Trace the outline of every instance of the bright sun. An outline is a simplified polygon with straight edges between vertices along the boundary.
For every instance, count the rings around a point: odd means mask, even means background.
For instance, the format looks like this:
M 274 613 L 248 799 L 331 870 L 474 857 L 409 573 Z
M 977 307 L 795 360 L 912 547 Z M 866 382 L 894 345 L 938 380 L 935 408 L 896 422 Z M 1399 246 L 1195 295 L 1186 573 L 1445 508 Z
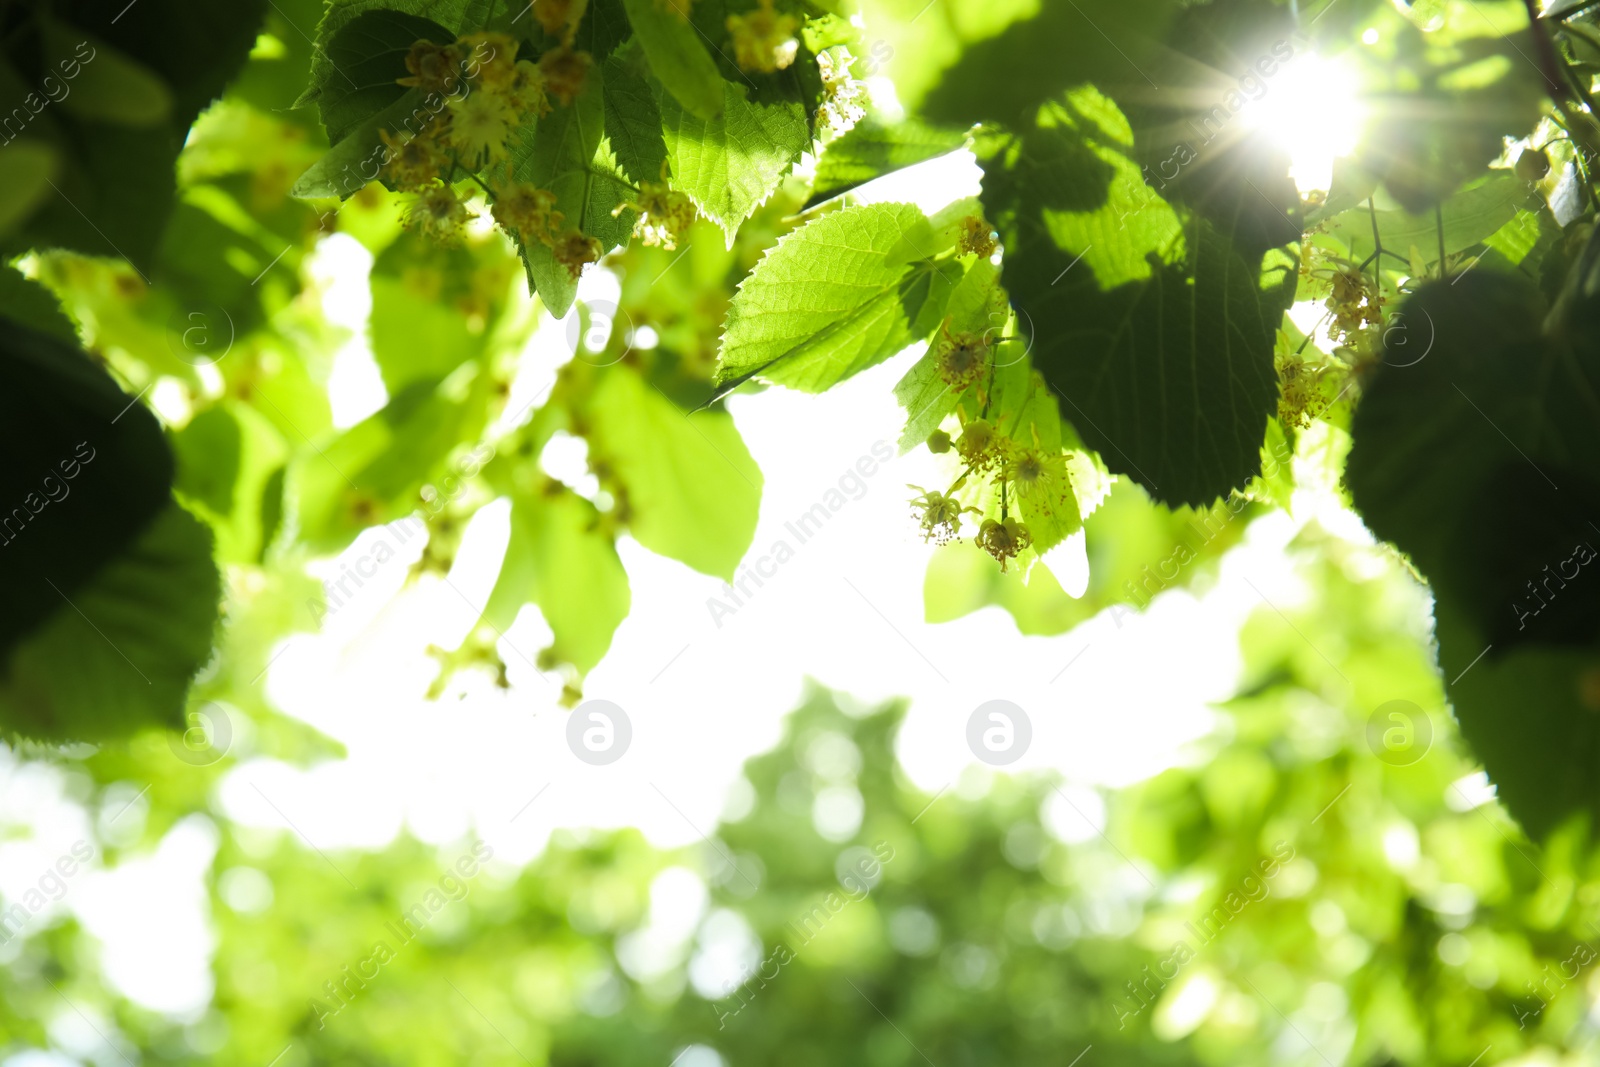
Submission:
M 1251 100 L 1240 114 L 1249 128 L 1268 131 L 1291 156 L 1291 175 L 1302 195 L 1312 190 L 1328 191 L 1335 159 L 1354 150 L 1363 120 L 1359 81 L 1354 70 L 1341 62 L 1306 52 L 1285 63 L 1267 82 L 1267 88 L 1259 99 Z

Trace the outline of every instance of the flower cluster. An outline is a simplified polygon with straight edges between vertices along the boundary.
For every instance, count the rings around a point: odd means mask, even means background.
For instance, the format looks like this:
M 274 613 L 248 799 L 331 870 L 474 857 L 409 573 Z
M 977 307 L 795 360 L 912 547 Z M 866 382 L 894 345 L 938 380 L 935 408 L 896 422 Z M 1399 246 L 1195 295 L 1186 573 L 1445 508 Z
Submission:
M 579 23 L 587 7 L 587 0 L 531 0 L 531 12 L 547 35 L 560 41 L 563 45 L 570 46 L 573 40 Z
M 599 241 L 573 228 L 563 228 L 563 214 L 555 210 L 556 194 L 511 178 L 508 156 L 513 137 L 530 122 L 552 111 L 552 99 L 567 105 L 581 92 L 592 60 L 587 53 L 572 50 L 571 43 L 587 0 L 539 0 L 532 9 L 546 32 L 562 41 L 534 62 L 518 58 L 519 42 L 504 33 L 471 33 L 448 45 L 419 39 L 405 57 L 408 75 L 399 82 L 446 98 L 417 130 L 397 134 L 382 130 L 386 159 L 380 175 L 391 187 L 414 195 L 404 214 L 406 224 L 445 242 L 459 238 L 466 223 L 475 217 L 454 187 L 455 178 L 486 172 L 495 183 L 490 212 L 496 222 L 521 243 L 542 242 L 575 278 L 585 264 L 597 261 L 605 251 Z
M 801 23 L 796 16 L 776 11 L 773 0 L 760 0 L 759 7 L 745 15 L 728 15 L 726 25 L 732 37 L 736 61 L 741 69 L 752 72 L 771 73 L 788 68 L 797 57 L 799 44 L 796 35 Z
M 850 69 L 852 58 L 848 50 L 842 46 L 836 49 L 824 51 L 817 55 L 818 68 L 823 87 L 823 94 L 819 112 L 820 122 L 835 134 L 843 133 L 855 125 L 865 114 L 865 85 L 851 76 Z
M 991 225 L 980 215 L 969 215 L 960 220 L 961 231 L 958 239 L 957 250 L 960 255 L 972 254 L 982 259 L 989 259 L 994 253 L 997 246 Z
M 614 217 L 628 210 L 636 211 L 638 216 L 633 233 L 647 246 L 659 246 L 668 250 L 675 249 L 678 238 L 696 219 L 696 210 L 691 199 L 685 194 L 671 190 L 666 183 L 665 172 L 661 183 L 645 181 L 641 182 L 637 199 L 617 206 L 612 213 Z
M 1325 306 L 1333 313 L 1334 321 L 1330 333 L 1348 344 L 1365 326 L 1380 323 L 1382 318 L 1381 306 L 1384 301 L 1375 293 L 1369 280 L 1354 268 L 1335 272 L 1330 280 L 1331 292 Z
M 942 546 L 961 537 L 962 514 L 983 515 L 983 509 L 963 506 L 957 494 L 973 477 L 998 483 L 999 518 L 982 518 L 973 542 L 1001 564 L 1001 570 L 1034 544 L 1034 536 L 1025 523 L 1010 513 L 1010 503 L 1024 506 L 1033 517 L 1057 515 L 1063 508 L 1076 514 L 1078 505 L 1067 455 L 1043 446 L 1036 426 L 1030 424 L 1031 446 L 999 432 L 985 417 L 969 417 L 958 408 L 957 415 L 962 424 L 961 436 L 953 441 L 948 433 L 936 429 L 927 440 L 928 449 L 937 455 L 954 451 L 966 469 L 945 493 L 910 486 L 920 494 L 912 499 L 913 514 L 926 539 Z

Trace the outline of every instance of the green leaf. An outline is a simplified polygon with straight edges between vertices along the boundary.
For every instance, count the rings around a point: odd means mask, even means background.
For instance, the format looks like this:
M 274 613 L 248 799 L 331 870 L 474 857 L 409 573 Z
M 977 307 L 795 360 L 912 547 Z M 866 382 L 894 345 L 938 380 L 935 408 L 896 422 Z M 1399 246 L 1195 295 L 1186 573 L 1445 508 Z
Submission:
M 172 94 L 163 80 L 143 63 L 121 53 L 98 37 L 47 18 L 42 21 L 41 31 L 49 53 L 63 56 L 73 54 L 80 42 L 92 49 L 94 59 L 81 65 L 78 77 L 71 82 L 71 91 L 60 100 L 63 109 L 85 120 L 132 126 L 151 126 L 167 119 L 173 108 Z
M 592 464 L 606 464 L 626 493 L 630 533 L 648 549 L 683 562 L 704 573 L 731 581 L 741 558 L 752 541 L 758 516 L 762 476 L 728 414 L 720 411 L 683 412 L 625 363 L 606 370 L 590 400 Z
M 591 67 L 583 88 L 569 106 L 558 105 L 538 122 L 532 138 L 513 152 L 513 174 L 518 179 L 556 193 L 556 208 L 565 216 L 563 225 L 599 239 L 607 251 L 627 241 L 634 221 L 630 213 L 613 217 L 613 209 L 633 198 L 605 135 L 605 103 L 604 67 Z M 543 243 L 536 242 L 523 246 L 523 255 L 531 286 L 554 317 L 563 317 L 576 297 L 577 280 Z
M 4 237 L 17 225 L 27 218 L 51 191 L 51 179 L 59 164 L 55 150 L 46 143 L 29 140 L 16 140 L 5 145 L 6 151 L 0 154 L 0 187 L 8 193 L 0 203 L 0 237 Z
M 33 330 L 13 320 L 0 320 L 0 445 L 7 460 L 0 473 L 0 579 L 7 590 L 6 611 L 0 614 L 0 658 L 60 607 L 139 535 L 170 499 L 174 462 L 161 428 L 150 411 L 122 392 L 104 370 L 72 342 Z
M 338 101 L 362 89 L 361 81 L 334 58 L 332 51 L 343 30 L 362 16 L 375 13 L 394 27 L 386 33 L 391 39 L 402 24 L 399 17 L 408 16 L 429 21 L 443 28 L 445 39 L 437 43 L 449 43 L 473 27 L 467 25 L 467 18 L 474 5 L 473 0 L 331 0 L 315 34 L 316 46 L 312 60 L 309 84 L 294 106 L 324 105 L 325 101 L 334 100 L 334 117 L 342 124 L 337 135 L 333 126 L 329 126 L 329 141 L 336 143 L 359 118 L 352 120 L 340 113 Z M 388 47 L 380 36 L 378 48 Z M 404 75 L 403 61 L 396 78 Z M 359 43 L 352 39 L 351 49 Z
M 1024 634 L 1059 634 L 1107 610 L 1119 630 L 1156 595 L 1168 588 L 1188 587 L 1215 574 L 1224 552 L 1238 544 L 1255 513 L 1240 496 L 1205 510 L 1171 509 L 1155 503 L 1135 483 L 1119 479 L 1098 509 L 1083 522 L 1090 580 L 1081 597 L 1068 597 L 1049 570 L 1035 565 L 1024 583 L 1020 572 L 1001 573 L 987 554 L 952 546 L 933 554 L 924 581 L 925 618 L 932 623 L 948 622 L 990 605 L 998 605 L 1011 614 Z
M 257 36 L 266 0 L 242 0 L 234 4 L 195 5 L 185 0 L 143 0 L 124 17 L 91 21 L 94 33 L 131 64 L 161 81 L 170 103 L 163 121 L 142 128 L 76 116 L 67 108 L 39 115 L 30 127 L 35 135 L 54 140 L 59 164 L 53 180 L 59 191 L 43 198 L 16 237 L 23 246 L 66 248 L 94 255 L 124 258 L 148 269 L 166 222 L 175 192 L 174 164 L 196 115 L 216 97 L 245 60 Z M 65 19 L 58 23 L 57 48 L 73 46 L 65 55 L 48 45 L 37 58 L 40 68 L 85 77 L 109 56 L 94 52 L 88 35 Z M 123 103 L 123 119 L 149 110 L 153 88 L 141 82 L 144 104 Z M 9 74 L 0 63 L 0 86 Z
M 1087 86 L 1042 110 L 1033 129 L 985 149 L 983 203 L 1006 248 L 1002 279 L 1033 341 L 1033 363 L 1064 400 L 1062 413 L 1114 471 L 1135 478 L 1162 502 L 1203 504 L 1241 486 L 1259 470 L 1261 442 L 1278 394 L 1273 352 L 1277 327 L 1293 295 L 1296 260 L 1280 250 L 1254 258 L 1233 247 L 1230 233 L 1197 216 L 1182 217 L 1147 185 L 1130 153 L 1133 135 L 1116 104 Z
M 807 208 L 840 195 L 878 177 L 958 150 L 967 143 L 967 134 L 933 126 L 911 119 L 890 123 L 875 115 L 863 120 L 843 135 L 825 145 L 817 164 Z
M 825 215 L 781 238 L 740 286 L 729 311 L 716 378 L 719 385 L 754 377 L 811 392 L 820 392 L 885 359 L 919 338 L 911 330 L 930 294 L 932 276 L 942 271 L 930 260 L 944 248 L 921 210 L 907 203 L 852 206 Z M 942 269 L 952 275 L 960 268 L 946 267 Z
M 0 305 L 9 317 L 45 334 L 72 345 L 78 342 L 77 330 L 62 308 L 56 296 L 42 285 L 26 277 L 13 267 L 0 267 Z
M 364 529 L 411 514 L 422 502 L 420 491 L 462 442 L 476 440 L 487 419 L 488 375 L 471 363 L 442 381 L 418 380 L 393 397 L 384 408 L 331 440 L 297 456 L 292 481 L 301 540 L 316 550 L 339 551 Z
M 1177 14 L 1178 6 L 1154 0 L 1076 0 L 1068 4 L 1037 4 L 1037 15 L 1012 23 L 987 39 L 970 45 L 921 104 L 920 112 L 925 119 L 962 130 L 983 122 L 1027 125 L 1038 107 L 1072 85 L 1091 82 L 1115 98 L 1124 87 L 1147 91 L 1167 77 L 1161 38 L 1166 24 Z
M 218 406 L 199 413 L 172 438 L 179 468 L 176 489 L 219 514 L 231 513 L 241 463 L 242 433 L 237 420 L 226 407 Z
M 723 81 L 700 33 L 690 19 L 684 0 L 624 0 L 629 19 L 655 77 L 685 110 L 704 121 L 714 119 L 724 107 Z
M 661 181 L 666 157 L 660 110 L 647 81 L 620 57 L 613 56 L 604 63 L 603 88 L 605 130 L 622 170 L 634 184 Z
M 226 401 L 199 413 L 171 439 L 177 459 L 176 489 L 182 501 L 210 524 L 216 540 L 216 559 L 232 563 L 257 562 L 269 541 L 279 520 L 270 511 L 281 503 L 281 477 L 289 449 L 274 427 L 261 415 L 242 403 Z
M 1520 209 L 1538 207 L 1538 194 L 1508 172 L 1500 172 L 1457 192 L 1441 205 L 1445 254 L 1450 256 L 1479 244 L 1514 219 Z M 1401 210 L 1376 211 L 1378 233 L 1385 249 L 1406 258 L 1412 246 L 1420 250 L 1428 263 L 1437 262 L 1441 232 L 1432 209 L 1417 216 Z M 1324 231 L 1344 242 L 1355 262 L 1362 262 L 1373 253 L 1373 213 L 1364 203 L 1329 220 Z
M 471 247 L 447 247 L 426 236 L 406 232 L 378 256 L 371 274 L 372 308 L 369 323 L 372 351 L 391 396 L 418 380 L 440 380 L 462 364 L 483 354 L 491 335 L 488 297 L 499 297 L 483 274 L 491 274 L 494 265 L 482 263 Z
M 484 618 L 499 631 L 510 627 L 523 603 L 536 603 L 555 637 L 552 648 L 555 655 L 585 673 L 598 664 L 609 648 L 615 631 L 629 611 L 631 599 L 628 581 L 612 540 L 600 528 L 601 515 L 592 504 L 555 483 L 549 483 L 541 495 L 513 500 L 510 539 Z
M 420 89 L 411 89 L 386 108 L 363 122 L 335 145 L 299 177 L 289 192 L 293 197 L 304 199 L 335 197 L 346 199 L 358 192 L 368 183 L 377 179 L 387 155 L 380 131 L 418 130 L 431 113 Z
M 702 213 L 723 229 L 730 249 L 738 227 L 776 190 L 781 180 L 811 143 L 811 131 L 805 104 L 793 79 L 783 94 L 768 94 L 759 102 L 750 98 L 745 86 L 723 81 L 723 111 L 713 119 L 702 119 L 683 109 L 669 93 L 658 93 L 673 188 L 689 195 Z
M 179 726 L 191 679 L 208 660 L 218 617 L 220 579 L 211 558 L 211 539 L 204 526 L 170 501 L 127 548 L 114 557 L 65 603 L 61 595 L 49 620 L 11 653 L 0 676 L 0 727 L 31 738 L 96 742 L 124 738 L 147 726 Z M 41 573 L 32 576 L 32 584 L 47 586 Z
M 436 22 L 394 10 L 368 10 L 342 25 L 327 46 L 327 58 L 335 74 L 316 94 L 316 103 L 330 143 L 337 143 L 367 119 L 388 107 L 408 90 L 397 81 L 409 75 L 404 61 L 414 41 L 429 40 L 439 44 L 451 43 L 456 35 Z
M 907 414 L 907 421 L 899 441 L 899 448 L 902 453 L 920 445 L 956 410 L 961 394 L 940 377 L 936 355 L 938 339 L 895 386 L 895 396 Z M 950 297 L 946 309 L 950 331 L 965 331 L 997 340 L 1006 321 L 1005 298 L 999 284 L 999 270 L 987 260 L 977 260 L 966 272 Z M 1011 357 L 1003 350 L 996 355 L 997 362 Z
M 1498 787 L 1500 797 L 1532 834 L 1543 834 L 1573 810 L 1600 811 L 1592 785 L 1592 768 L 1600 743 L 1593 707 L 1585 707 L 1580 671 L 1593 668 L 1600 631 L 1600 601 L 1590 583 L 1600 582 L 1594 546 L 1600 545 L 1600 482 L 1590 473 L 1600 442 L 1600 310 L 1594 297 L 1599 246 L 1591 244 L 1569 280 L 1568 291 L 1547 321 L 1537 288 L 1517 274 L 1472 273 L 1421 288 L 1387 325 L 1384 364 L 1378 367 L 1354 416 L 1347 479 L 1356 506 L 1374 533 L 1397 544 L 1427 577 L 1434 592 L 1440 665 L 1464 733 Z
M 1505 139 L 1524 136 L 1538 120 L 1546 90 L 1538 65 L 1529 59 L 1541 51 L 1521 12 L 1513 16 L 1521 25 L 1513 30 L 1495 26 L 1481 11 L 1479 20 L 1469 20 L 1446 40 L 1402 23 L 1383 49 L 1368 56 L 1363 79 L 1367 93 L 1386 101 L 1368 125 L 1354 155 L 1363 167 L 1381 178 L 1388 193 L 1408 211 L 1424 215 L 1503 152 Z M 1534 27 L 1541 36 L 1547 31 L 1541 25 Z

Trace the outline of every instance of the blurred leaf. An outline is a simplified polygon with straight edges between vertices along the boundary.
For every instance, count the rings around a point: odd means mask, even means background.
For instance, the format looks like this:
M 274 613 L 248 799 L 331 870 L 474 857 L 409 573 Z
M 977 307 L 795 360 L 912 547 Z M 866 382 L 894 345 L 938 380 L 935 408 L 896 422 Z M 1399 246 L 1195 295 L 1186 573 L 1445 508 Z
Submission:
M 219 578 L 211 557 L 211 542 L 204 526 L 170 502 L 135 540 L 61 604 L 47 622 L 12 651 L 0 686 L 0 723 L 24 737 L 97 741 L 122 739 L 147 726 L 179 726 L 190 681 L 209 658 L 218 615 Z
M 720 113 L 724 104 L 724 84 L 700 34 L 689 17 L 687 6 L 677 7 L 681 0 L 623 0 L 628 16 L 654 76 L 681 107 L 700 120 L 711 121 Z
M 94 576 L 125 551 L 169 503 L 174 461 L 156 418 L 134 398 L 123 393 L 101 367 L 73 343 L 8 320 L 0 334 L 0 429 L 8 462 L 0 474 L 0 563 L 8 590 L 7 609 L 0 618 L 0 658 L 63 606 L 63 597 L 75 597 Z
M 1594 694 L 1581 683 L 1579 667 L 1595 661 L 1594 643 L 1600 636 L 1600 601 L 1580 591 L 1600 533 L 1592 524 L 1600 509 L 1600 483 L 1586 470 L 1584 457 L 1600 454 L 1600 317 L 1593 294 L 1597 246 L 1591 243 L 1548 325 L 1541 330 L 1542 302 L 1534 286 L 1517 275 L 1468 274 L 1423 288 L 1405 303 L 1388 332 L 1431 337 L 1424 359 L 1391 345 L 1355 415 L 1347 477 L 1356 504 L 1372 531 L 1403 549 L 1427 576 L 1435 594 L 1440 658 L 1466 739 L 1473 744 L 1508 806 L 1532 833 L 1542 835 L 1572 810 L 1599 810 L 1585 771 L 1600 748 L 1593 713 L 1578 710 Z M 1538 719 L 1507 716 L 1500 700 L 1512 683 L 1524 692 L 1537 683 Z M 1517 721 L 1516 744 L 1506 731 Z
M 605 655 L 615 630 L 629 612 L 630 600 L 628 581 L 612 541 L 601 527 L 601 516 L 592 504 L 553 482 L 541 494 L 513 501 L 510 539 L 498 579 L 484 616 L 498 630 L 508 629 L 523 603 L 536 603 L 554 635 L 553 654 L 585 673 L 595 667 Z
M 614 477 L 626 495 L 622 507 L 631 533 L 645 548 L 681 561 L 701 572 L 730 581 L 753 537 L 758 516 L 762 477 L 728 414 L 718 411 L 682 412 L 626 363 L 604 371 L 587 406 L 593 425 L 591 466 Z

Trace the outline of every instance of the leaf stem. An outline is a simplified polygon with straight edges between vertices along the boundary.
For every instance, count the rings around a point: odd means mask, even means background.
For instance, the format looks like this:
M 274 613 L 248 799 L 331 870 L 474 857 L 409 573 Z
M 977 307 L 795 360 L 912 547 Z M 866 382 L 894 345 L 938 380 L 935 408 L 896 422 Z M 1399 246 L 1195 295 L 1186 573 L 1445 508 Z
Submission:
M 1439 277 L 1443 280 L 1447 275 L 1446 251 L 1443 232 L 1442 203 L 1436 203 L 1435 208 L 1437 241 L 1438 239 L 1439 265 Z
M 1373 269 L 1374 299 L 1378 311 L 1380 324 L 1383 320 L 1381 273 L 1381 260 L 1374 263 Z M 1380 257 L 1383 251 L 1376 213 L 1374 199 L 1369 195 L 1368 202 L 1375 248 L 1374 259 Z

